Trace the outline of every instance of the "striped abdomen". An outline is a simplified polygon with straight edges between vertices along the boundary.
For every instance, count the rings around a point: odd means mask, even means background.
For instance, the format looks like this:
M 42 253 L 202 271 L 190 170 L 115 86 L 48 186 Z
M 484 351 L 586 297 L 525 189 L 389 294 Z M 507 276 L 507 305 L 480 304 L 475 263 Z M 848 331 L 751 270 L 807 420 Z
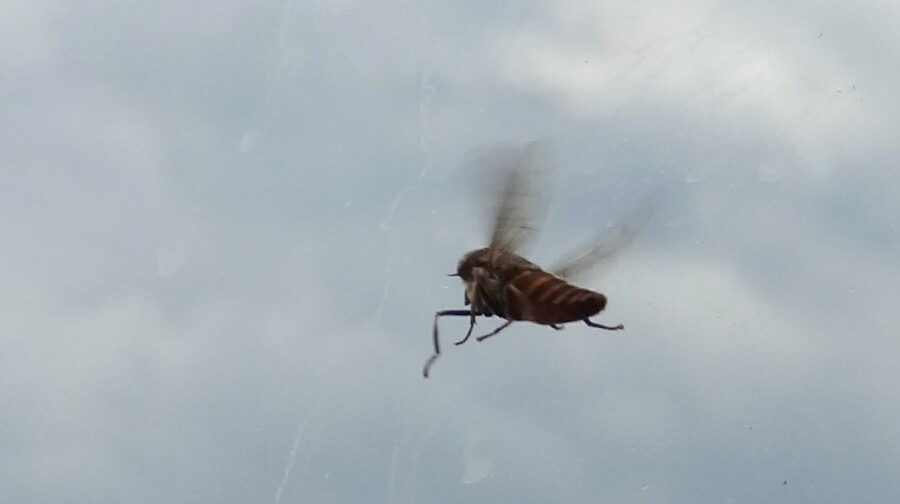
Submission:
M 607 301 L 604 295 L 572 285 L 553 275 L 540 269 L 522 271 L 511 279 L 508 284 L 509 315 L 515 316 L 514 320 L 526 320 L 541 324 L 560 324 L 582 320 L 597 314 L 604 309 Z

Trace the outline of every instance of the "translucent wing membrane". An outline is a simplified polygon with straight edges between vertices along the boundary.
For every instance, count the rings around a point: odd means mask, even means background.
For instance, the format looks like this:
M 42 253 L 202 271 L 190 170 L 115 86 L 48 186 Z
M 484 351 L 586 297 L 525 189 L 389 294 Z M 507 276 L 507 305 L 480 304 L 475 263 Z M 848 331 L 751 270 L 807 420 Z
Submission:
M 506 252 L 517 253 L 536 233 L 539 221 L 546 203 L 541 197 L 540 185 L 542 173 L 545 163 L 543 148 L 538 142 L 533 142 L 507 156 L 495 169 L 500 189 L 492 234 L 489 246 L 491 262 L 495 263 L 498 257 Z
M 592 243 L 563 258 L 549 271 L 559 277 L 571 281 L 590 272 L 596 272 L 608 269 L 619 252 L 632 242 L 653 214 L 653 208 L 648 203 L 621 225 L 607 229 Z

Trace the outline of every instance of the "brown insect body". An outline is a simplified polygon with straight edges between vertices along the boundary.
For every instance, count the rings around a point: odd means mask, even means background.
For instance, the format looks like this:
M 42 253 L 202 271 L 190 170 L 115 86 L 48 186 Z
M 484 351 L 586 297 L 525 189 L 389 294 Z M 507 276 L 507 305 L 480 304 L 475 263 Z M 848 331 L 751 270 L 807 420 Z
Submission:
M 497 255 L 492 262 L 489 247 L 470 252 L 460 262 L 457 274 L 466 284 L 466 305 L 471 304 L 476 314 L 486 316 L 496 315 L 511 321 L 528 321 L 544 325 L 554 325 L 584 320 L 599 313 L 606 306 L 606 297 L 599 293 L 575 286 L 556 276 L 545 271 L 535 264 L 516 254 L 508 252 Z

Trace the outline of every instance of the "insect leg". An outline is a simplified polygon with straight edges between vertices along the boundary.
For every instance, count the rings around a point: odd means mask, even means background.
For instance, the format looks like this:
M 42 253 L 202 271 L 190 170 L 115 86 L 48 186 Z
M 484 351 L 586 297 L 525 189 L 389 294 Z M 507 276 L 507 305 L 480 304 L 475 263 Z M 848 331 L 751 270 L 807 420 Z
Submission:
M 595 323 L 591 321 L 587 318 L 583 319 L 583 320 L 588 326 L 593 327 L 609 330 L 620 330 L 624 329 L 623 323 L 613 327 Z
M 463 339 L 456 342 L 454 344 L 458 346 L 466 342 L 472 334 L 475 323 L 475 321 L 474 314 L 471 318 L 470 323 L 469 329 L 468 329 L 467 333 Z
M 476 316 L 477 314 L 475 309 L 475 305 L 473 304 L 469 313 L 470 315 L 470 325 L 468 330 L 465 336 L 462 340 L 455 342 L 455 345 L 459 346 L 467 341 L 473 332 L 474 326 L 476 323 Z
M 438 323 L 438 319 L 442 316 L 472 316 L 471 311 L 469 310 L 443 310 L 435 313 L 433 328 L 433 340 L 435 352 L 426 362 L 423 371 L 424 378 L 428 378 L 430 368 L 438 357 L 440 353 Z
M 513 321 L 508 321 L 493 331 L 487 334 L 477 337 L 476 340 L 480 342 L 481 341 L 485 339 L 498 333 L 513 323 Z
M 560 330 L 564 329 L 564 327 L 563 325 L 549 324 L 550 327 L 556 330 Z

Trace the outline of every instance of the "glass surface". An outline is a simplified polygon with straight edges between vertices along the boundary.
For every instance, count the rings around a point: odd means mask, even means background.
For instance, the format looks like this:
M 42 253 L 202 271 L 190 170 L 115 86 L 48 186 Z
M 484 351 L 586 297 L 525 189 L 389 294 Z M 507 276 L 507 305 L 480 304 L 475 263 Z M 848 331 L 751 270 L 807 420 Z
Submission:
M 894 3 L 688 1 L 417 2 L 405 1 L 146 2 L 7 0 L 0 5 L 0 501 L 14 503 L 439 503 L 443 502 L 790 503 L 900 502 L 900 320 L 898 316 L 900 67 L 896 65 L 900 11 Z M 518 322 L 487 341 L 453 345 L 468 329 L 464 316 L 441 320 L 443 353 L 426 381 L 421 368 L 431 353 L 434 311 L 465 308 L 456 262 L 489 240 L 494 186 L 489 159 L 534 140 L 546 145 L 540 232 L 522 254 L 546 268 L 578 248 L 636 226 L 632 242 L 576 281 L 610 299 L 596 322 L 626 327 L 615 334 L 573 322 L 561 330 Z M 501 325 L 496 317 L 478 321 L 476 336 Z

